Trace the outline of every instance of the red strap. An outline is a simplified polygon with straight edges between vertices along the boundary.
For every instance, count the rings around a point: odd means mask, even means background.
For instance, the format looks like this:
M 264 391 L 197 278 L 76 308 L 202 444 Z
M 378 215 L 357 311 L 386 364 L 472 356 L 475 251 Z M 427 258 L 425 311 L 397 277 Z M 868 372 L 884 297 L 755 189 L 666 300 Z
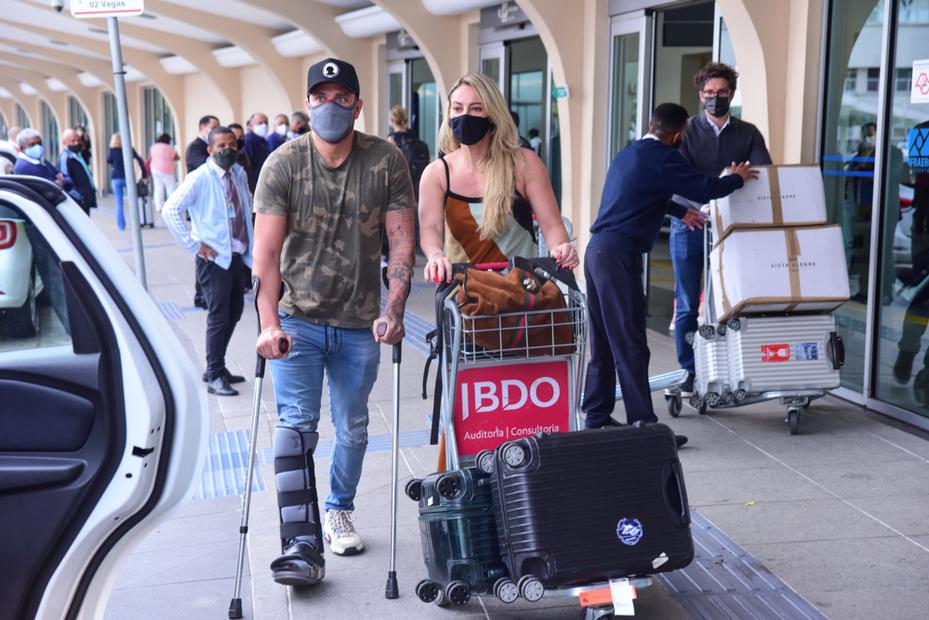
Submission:
M 502 271 L 510 266 L 508 262 L 490 262 L 488 263 L 482 263 L 474 264 L 473 267 L 475 269 L 485 271 Z

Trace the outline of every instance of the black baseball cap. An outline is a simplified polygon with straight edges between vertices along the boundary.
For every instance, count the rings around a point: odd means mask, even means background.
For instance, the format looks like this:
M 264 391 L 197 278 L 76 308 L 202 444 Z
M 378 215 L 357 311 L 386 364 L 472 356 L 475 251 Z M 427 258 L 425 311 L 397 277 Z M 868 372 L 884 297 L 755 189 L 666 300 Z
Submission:
M 343 86 L 356 95 L 356 97 L 360 96 L 360 88 L 358 78 L 354 66 L 349 63 L 333 58 L 327 58 L 311 66 L 308 71 L 307 80 L 307 92 L 312 91 L 317 85 L 325 83 L 336 83 Z

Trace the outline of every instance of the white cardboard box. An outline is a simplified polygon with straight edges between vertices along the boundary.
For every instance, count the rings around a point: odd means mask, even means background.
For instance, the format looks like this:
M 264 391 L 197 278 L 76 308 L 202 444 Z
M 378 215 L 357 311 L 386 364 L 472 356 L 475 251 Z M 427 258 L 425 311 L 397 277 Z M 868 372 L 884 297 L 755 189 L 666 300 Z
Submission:
M 796 165 L 792 166 L 758 166 L 759 178 L 745 182 L 745 186 L 726 197 L 711 202 L 711 215 L 717 244 L 733 230 L 794 226 L 822 225 L 827 222 L 824 188 L 821 171 L 818 166 Z
M 830 311 L 849 299 L 849 288 L 842 233 L 839 225 L 798 228 L 734 230 L 711 251 L 712 300 L 716 318 L 721 322 L 738 315 L 801 311 Z

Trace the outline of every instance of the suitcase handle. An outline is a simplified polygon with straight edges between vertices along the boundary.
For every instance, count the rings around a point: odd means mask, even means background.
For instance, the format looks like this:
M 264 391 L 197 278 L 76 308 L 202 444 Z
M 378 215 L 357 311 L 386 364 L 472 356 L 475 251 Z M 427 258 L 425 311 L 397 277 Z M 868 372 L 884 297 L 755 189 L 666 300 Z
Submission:
M 667 461 L 664 466 L 662 472 L 662 488 L 665 506 L 669 514 L 682 526 L 689 526 L 691 521 L 688 501 L 684 484 L 681 466 L 679 461 Z
M 844 340 L 835 332 L 831 332 L 829 337 L 828 348 L 828 352 L 832 362 L 834 370 L 840 370 L 844 364 L 845 356 Z

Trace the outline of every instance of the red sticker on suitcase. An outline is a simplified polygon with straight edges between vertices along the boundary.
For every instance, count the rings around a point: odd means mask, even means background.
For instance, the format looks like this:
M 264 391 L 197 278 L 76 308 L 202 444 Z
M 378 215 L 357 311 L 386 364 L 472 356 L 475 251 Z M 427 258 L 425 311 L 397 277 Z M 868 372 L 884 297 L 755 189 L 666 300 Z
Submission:
M 458 373 L 454 412 L 454 422 L 459 455 L 474 455 L 482 449 L 493 449 L 506 441 L 534 435 L 540 432 L 566 432 L 570 430 L 569 370 L 567 361 L 528 363 L 461 369 Z
M 772 363 L 777 362 L 787 362 L 791 360 L 791 348 L 790 344 L 783 343 L 785 344 L 761 344 L 762 362 Z

